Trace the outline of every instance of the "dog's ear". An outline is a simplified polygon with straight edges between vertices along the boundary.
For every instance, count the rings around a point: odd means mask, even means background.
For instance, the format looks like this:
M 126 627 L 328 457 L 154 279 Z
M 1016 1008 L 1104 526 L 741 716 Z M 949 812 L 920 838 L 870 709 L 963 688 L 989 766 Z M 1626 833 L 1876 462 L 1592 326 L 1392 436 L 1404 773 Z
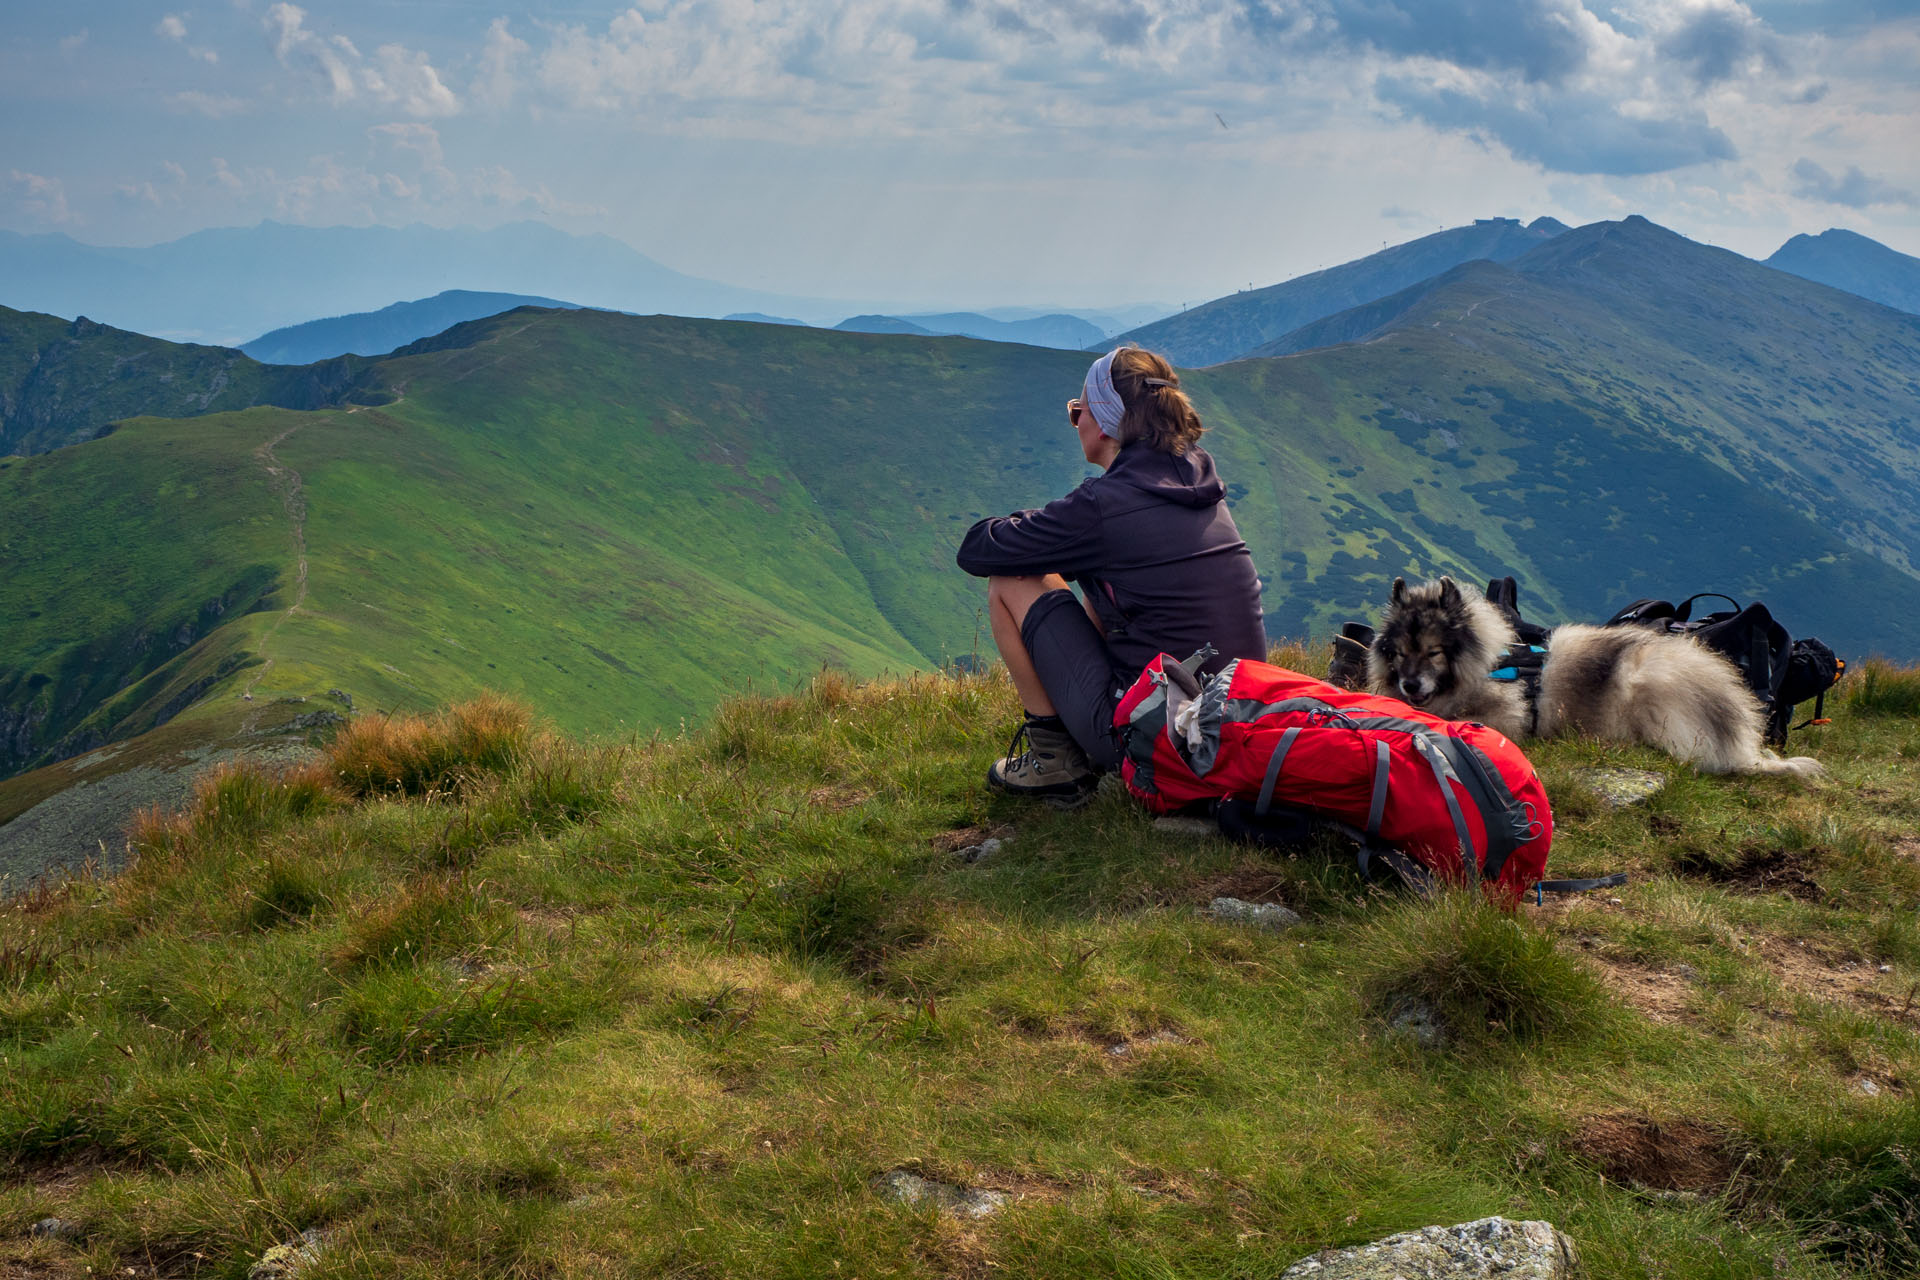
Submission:
M 1397 604 L 1404 600 L 1406 593 L 1406 583 L 1403 577 L 1397 577 L 1393 580 L 1390 600 Z
M 1450 576 L 1443 576 L 1440 580 L 1440 598 L 1442 602 L 1450 605 L 1459 603 L 1462 598 L 1458 585 Z

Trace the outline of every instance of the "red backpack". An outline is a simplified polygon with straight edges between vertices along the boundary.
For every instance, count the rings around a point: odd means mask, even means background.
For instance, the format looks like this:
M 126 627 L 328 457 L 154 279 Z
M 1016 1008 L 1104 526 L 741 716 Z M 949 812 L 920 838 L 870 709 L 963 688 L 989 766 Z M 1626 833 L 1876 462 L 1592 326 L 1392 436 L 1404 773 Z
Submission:
M 1383 845 L 1402 851 L 1440 879 L 1483 883 L 1495 895 L 1512 901 L 1542 878 L 1552 836 L 1551 812 L 1544 788 L 1522 751 L 1496 731 L 1476 723 L 1449 722 L 1387 697 L 1344 691 L 1311 677 L 1253 660 L 1234 660 L 1208 680 L 1192 674 L 1204 652 L 1184 666 L 1165 653 L 1152 660 L 1116 708 L 1114 724 L 1124 744 L 1122 776 L 1130 792 L 1157 813 L 1208 800 L 1252 800 L 1259 815 L 1275 804 L 1301 809 L 1343 824 L 1362 840 L 1362 857 Z

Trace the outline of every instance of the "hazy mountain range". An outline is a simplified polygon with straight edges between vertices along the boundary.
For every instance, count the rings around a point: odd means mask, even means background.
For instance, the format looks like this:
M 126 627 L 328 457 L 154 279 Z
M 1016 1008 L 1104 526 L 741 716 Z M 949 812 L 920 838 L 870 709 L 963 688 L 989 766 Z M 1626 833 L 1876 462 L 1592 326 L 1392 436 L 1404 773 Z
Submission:
M 971 519 L 1045 501 L 1086 473 L 1058 406 L 1084 376 L 1085 354 L 1020 345 L 587 311 L 527 310 L 459 325 L 380 360 L 351 357 L 291 372 L 153 347 L 129 364 L 130 335 L 0 312 L 0 350 L 69 342 L 61 367 L 94 371 L 100 412 L 129 415 L 144 391 L 163 412 L 226 409 L 191 418 L 137 417 L 79 445 L 0 464 L 0 771 L 253 700 L 347 692 L 360 707 L 423 707 L 488 686 L 522 694 L 567 727 L 605 731 L 673 725 L 749 682 L 779 685 L 827 661 L 860 672 L 928 666 L 979 647 L 980 584 L 953 568 L 953 544 Z M 1464 263 L 1345 322 L 1358 341 L 1188 373 L 1242 529 L 1263 572 L 1274 633 L 1323 636 L 1341 619 L 1371 615 L 1395 574 L 1520 575 L 1529 613 L 1550 620 L 1599 617 L 1635 596 L 1715 589 L 1765 598 L 1796 633 L 1816 632 L 1851 654 L 1920 655 L 1920 319 L 1631 220 L 1561 232 L 1508 262 Z M 334 379 L 322 408 L 235 407 L 293 373 Z
M 430 336 L 465 321 L 482 318 L 524 306 L 571 309 L 577 304 L 539 296 L 450 289 L 427 299 L 395 303 L 374 312 L 326 318 L 278 329 L 240 345 L 239 349 L 254 359 L 270 364 L 305 364 L 344 354 L 383 355 L 420 338 Z
M 176 339 L 230 344 L 318 317 L 376 311 L 400 299 L 426 298 L 451 288 L 564 298 L 578 305 L 699 316 L 758 310 L 828 324 L 854 311 L 897 308 L 899 304 L 796 298 L 736 287 L 677 273 L 609 236 L 575 236 L 536 222 L 519 222 L 488 229 L 409 227 L 299 227 L 269 221 L 250 228 L 212 229 L 144 249 L 87 246 L 62 235 L 27 236 L 0 231 L 0 273 L 7 305 L 72 317 L 80 314 L 122 328 Z
M 605 235 L 573 235 L 538 222 L 512 223 L 486 230 L 428 227 L 302 227 L 268 221 L 252 227 L 211 229 L 147 248 L 92 246 L 59 234 L 27 235 L 0 230 L 0 304 L 72 318 L 83 315 L 115 327 L 181 341 L 232 345 L 317 319 L 378 312 L 401 300 L 430 298 L 451 289 L 565 299 L 575 305 L 628 311 L 703 316 L 756 313 L 828 326 L 857 313 L 906 314 L 927 309 L 895 299 L 829 299 L 789 296 L 728 285 L 679 273 Z M 1090 322 L 1107 333 L 1144 318 L 1141 308 L 1089 313 Z M 986 319 L 1005 322 L 1034 318 L 995 310 Z

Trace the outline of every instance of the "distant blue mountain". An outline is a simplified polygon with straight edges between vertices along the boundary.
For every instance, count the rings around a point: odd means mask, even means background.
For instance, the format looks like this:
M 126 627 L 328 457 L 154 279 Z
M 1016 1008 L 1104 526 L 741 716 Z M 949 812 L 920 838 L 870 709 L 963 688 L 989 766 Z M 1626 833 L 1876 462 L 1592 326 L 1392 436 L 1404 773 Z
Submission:
M 408 302 L 398 302 L 377 311 L 326 318 L 278 329 L 242 344 L 239 349 L 255 359 L 268 364 L 302 365 L 344 354 L 382 355 L 421 338 L 435 335 L 458 323 L 487 317 L 524 306 L 578 310 L 577 304 L 538 296 L 449 290 L 429 298 Z
M 807 322 L 797 319 L 775 316 L 757 312 L 741 312 L 729 314 L 723 317 L 724 320 L 791 326 L 808 327 Z
M 539 222 L 519 222 L 488 229 L 429 227 L 301 227 L 267 221 L 253 227 L 212 229 L 146 248 L 88 246 L 63 235 L 24 235 L 0 230 L 0 305 L 72 318 L 81 314 L 116 327 L 179 341 L 231 344 L 321 315 L 343 316 L 376 310 L 400 298 L 426 298 L 451 288 L 565 298 L 587 307 L 700 317 L 754 311 L 826 322 L 853 309 L 887 310 L 899 304 L 801 298 L 739 288 L 678 273 L 606 235 L 572 235 Z
M 1105 330 L 1076 315 L 1056 313 L 1015 320 L 998 320 L 976 313 L 945 313 L 941 314 L 910 314 L 902 318 L 934 334 L 970 336 L 989 340 L 1077 351 L 1104 339 Z
M 977 313 L 937 313 L 900 316 L 871 314 L 852 316 L 834 327 L 842 331 L 937 336 L 967 336 L 993 341 L 1076 351 L 1104 339 L 1101 328 L 1075 315 L 1056 313 L 1018 320 L 996 320 Z
M 838 331 L 875 334 L 899 334 L 923 336 L 935 336 L 933 331 L 895 316 L 872 314 L 864 314 L 847 318 L 833 327 Z
M 1841 229 L 1831 229 L 1817 236 L 1796 235 L 1766 260 L 1766 264 L 1802 278 L 1825 284 L 1909 313 L 1920 314 L 1920 258 L 1905 255 L 1867 237 Z

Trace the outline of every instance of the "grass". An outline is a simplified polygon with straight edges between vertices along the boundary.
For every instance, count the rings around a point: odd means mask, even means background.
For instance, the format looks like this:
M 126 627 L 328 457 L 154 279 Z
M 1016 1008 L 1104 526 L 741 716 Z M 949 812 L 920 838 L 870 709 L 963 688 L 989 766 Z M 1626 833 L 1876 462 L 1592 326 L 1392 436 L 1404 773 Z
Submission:
M 588 745 L 557 736 L 497 699 L 420 717 L 363 717 L 308 770 L 215 772 L 183 813 L 146 819 L 128 872 L 43 885 L 0 910 L 0 1270 L 238 1276 L 268 1247 L 318 1227 L 329 1243 L 312 1275 L 1266 1275 L 1318 1248 L 1491 1213 L 1546 1217 L 1576 1238 L 1594 1276 L 1896 1276 L 1916 1267 L 1920 981 L 1920 790 L 1909 761 L 1920 723 L 1847 696 L 1805 741 L 1836 776 L 1802 790 L 1776 780 L 1706 779 L 1643 751 L 1555 741 L 1534 752 L 1560 810 L 1555 872 L 1631 871 L 1626 889 L 1502 913 L 1458 895 L 1427 903 L 1365 887 L 1335 848 L 1288 857 L 1164 834 L 1119 794 L 1067 815 L 988 795 L 978 781 L 1017 713 L 1002 679 L 925 676 L 866 685 L 829 673 L 790 697 L 734 699 L 704 729 L 649 744 Z M 869 1181 L 900 1167 L 1013 1196 L 1009 1209 L 967 1225 L 881 1200 Z M 1657 769 L 1671 780 L 1646 806 L 1607 810 L 1578 781 L 1594 763 Z M 1219 894 L 1288 902 L 1308 923 L 1278 936 L 1212 920 L 1199 908 Z M 1702 853 L 1777 852 L 1811 884 L 1740 880 Z M 1429 1004 L 1449 1034 L 1426 1049 L 1388 1026 L 1409 999 Z M 969 867 L 946 851 L 994 832 L 1009 838 L 999 858 Z M 76 1225 L 71 1240 L 29 1239 L 27 1225 L 52 1214 Z

